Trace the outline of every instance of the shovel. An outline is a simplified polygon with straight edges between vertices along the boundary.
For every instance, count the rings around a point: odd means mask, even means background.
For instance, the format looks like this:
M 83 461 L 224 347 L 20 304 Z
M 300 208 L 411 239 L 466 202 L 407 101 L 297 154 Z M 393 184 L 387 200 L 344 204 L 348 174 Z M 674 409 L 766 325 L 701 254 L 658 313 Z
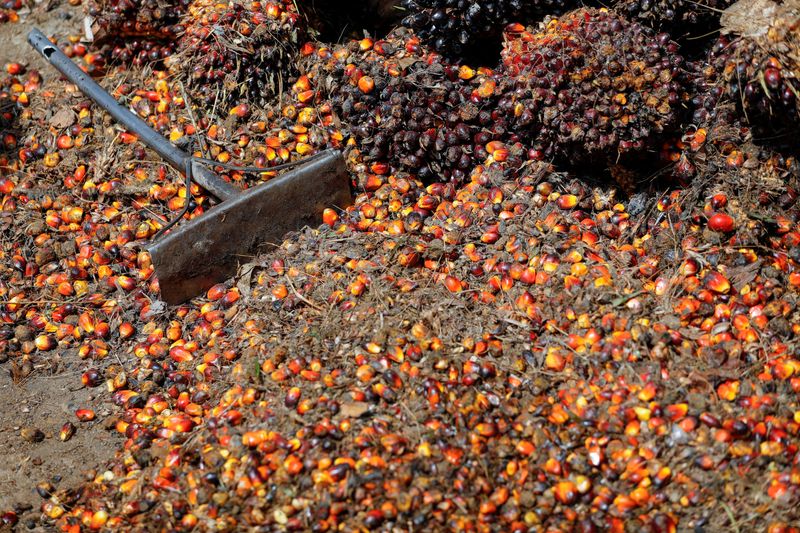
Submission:
M 130 111 L 121 105 L 67 57 L 37 28 L 28 33 L 28 42 L 52 65 L 85 94 L 169 163 L 218 199 L 220 203 L 207 213 L 193 219 L 147 246 L 160 287 L 162 300 L 170 304 L 181 303 L 235 274 L 240 263 L 246 263 L 260 245 L 281 242 L 286 233 L 319 223 L 323 209 L 330 206 L 345 207 L 352 202 L 348 176 L 341 153 L 334 150 L 327 150 L 309 158 L 294 169 L 261 185 L 241 191 L 168 141 Z

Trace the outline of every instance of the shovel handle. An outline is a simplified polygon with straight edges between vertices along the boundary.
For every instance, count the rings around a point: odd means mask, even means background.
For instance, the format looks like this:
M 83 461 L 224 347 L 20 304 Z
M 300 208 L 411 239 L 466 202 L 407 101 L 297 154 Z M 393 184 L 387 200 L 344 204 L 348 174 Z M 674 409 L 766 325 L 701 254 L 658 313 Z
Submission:
M 48 62 L 99 106 L 130 131 L 136 134 L 143 143 L 156 152 L 177 170 L 183 173 L 190 156 L 178 148 L 150 127 L 142 120 L 122 105 L 77 66 L 39 30 L 35 28 L 29 32 L 27 39 L 30 45 L 40 53 Z M 224 201 L 239 195 L 239 189 L 227 182 L 208 169 L 192 162 L 192 179 L 220 200 Z

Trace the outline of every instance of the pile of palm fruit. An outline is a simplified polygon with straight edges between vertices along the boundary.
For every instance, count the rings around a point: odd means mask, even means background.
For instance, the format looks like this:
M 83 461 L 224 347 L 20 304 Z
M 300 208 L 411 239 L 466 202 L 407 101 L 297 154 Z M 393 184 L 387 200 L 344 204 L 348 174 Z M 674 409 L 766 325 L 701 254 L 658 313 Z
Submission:
M 331 147 L 344 151 L 356 201 L 344 210 L 329 205 L 321 226 L 292 234 L 230 281 L 175 309 L 160 305 L 150 257 L 139 246 L 189 203 L 186 219 L 201 215 L 210 203 L 203 191 L 157 165 L 127 132 L 97 150 L 104 119 L 88 105 L 32 73 L 11 72 L 0 82 L 0 101 L 14 106 L 1 123 L 4 223 L 0 349 L 20 365 L 59 351 L 79 356 L 86 388 L 106 384 L 112 415 L 101 422 L 124 441 L 114 458 L 77 487 L 44 486 L 37 521 L 63 531 L 99 530 L 440 531 L 758 530 L 796 532 L 800 494 L 800 168 L 791 131 L 799 121 L 800 4 L 795 0 L 653 0 L 575 3 L 544 0 L 417 0 L 356 2 L 344 19 L 333 2 L 274 0 L 165 2 L 102 0 L 89 7 L 99 36 L 88 52 L 71 43 L 71 54 L 104 58 L 103 80 L 122 101 L 177 144 L 199 136 L 207 158 L 266 169 Z M 58 132 L 45 115 L 48 102 L 68 101 L 72 113 Z M 219 172 L 239 185 L 272 178 L 225 168 Z M 34 172 L 53 182 L 52 193 L 36 194 Z M 25 511 L 0 511 L 0 524 L 14 524 Z M 115 150 L 115 168 L 99 155 Z

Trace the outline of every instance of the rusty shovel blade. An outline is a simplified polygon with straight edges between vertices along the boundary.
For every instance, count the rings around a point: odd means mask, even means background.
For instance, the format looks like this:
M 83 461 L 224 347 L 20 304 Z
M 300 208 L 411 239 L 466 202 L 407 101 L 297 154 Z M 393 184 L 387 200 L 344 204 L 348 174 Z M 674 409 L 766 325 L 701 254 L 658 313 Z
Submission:
M 345 207 L 352 203 L 349 186 L 349 179 L 341 152 L 331 150 L 323 153 L 314 159 L 263 184 L 244 191 L 216 206 L 203 215 L 188 222 L 147 247 L 160 285 L 162 299 L 169 304 L 181 303 L 234 275 L 240 264 L 248 263 L 263 245 L 280 245 L 286 233 L 320 223 L 322 211 L 327 207 Z

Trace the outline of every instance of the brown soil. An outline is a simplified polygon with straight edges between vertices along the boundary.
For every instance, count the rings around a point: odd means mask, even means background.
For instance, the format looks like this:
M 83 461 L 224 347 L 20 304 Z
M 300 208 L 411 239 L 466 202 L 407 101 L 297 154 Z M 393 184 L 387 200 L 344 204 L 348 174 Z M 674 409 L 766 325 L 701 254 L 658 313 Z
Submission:
M 4 443 L 0 450 L 0 508 L 24 510 L 22 522 L 37 517 L 42 499 L 36 491 L 38 482 L 49 482 L 57 489 L 61 486 L 70 487 L 76 484 L 92 469 L 112 457 L 120 442 L 118 433 L 104 429 L 110 413 L 103 390 L 80 388 L 81 368 L 72 355 L 73 364 L 60 365 L 52 370 L 35 369 L 27 379 L 15 383 L 8 371 L 9 363 L 4 364 L 0 373 L 0 402 L 4 407 L 0 413 L 0 439 Z M 79 422 L 74 414 L 77 408 L 92 408 L 98 415 L 93 422 Z M 67 420 L 77 426 L 74 436 L 64 443 L 59 438 L 59 431 Z M 39 442 L 33 442 L 22 435 L 38 429 L 45 437 Z
M 104 429 L 111 412 L 102 388 L 93 390 L 80 387 L 80 375 L 86 367 L 74 354 L 53 354 L 46 365 L 35 364 L 27 377 L 19 379 L 21 369 L 8 360 L 0 363 L 0 442 L 0 509 L 22 510 L 20 524 L 33 526 L 43 500 L 35 489 L 39 482 L 49 482 L 56 488 L 74 486 L 89 473 L 112 457 L 120 442 L 118 433 Z M 73 7 L 66 3 L 45 2 L 36 6 L 27 15 L 23 10 L 19 23 L 0 24 L 0 65 L 25 58 L 28 67 L 43 70 L 47 65 L 27 44 L 26 37 L 29 30 L 35 26 L 49 35 L 77 34 L 82 24 L 81 6 Z M 79 408 L 91 408 L 97 413 L 97 419 L 88 423 L 78 421 L 74 411 Z M 59 440 L 59 431 L 67 420 L 77 426 L 74 436 L 66 442 Z M 39 429 L 45 437 L 39 442 L 28 441 L 20 433 Z

